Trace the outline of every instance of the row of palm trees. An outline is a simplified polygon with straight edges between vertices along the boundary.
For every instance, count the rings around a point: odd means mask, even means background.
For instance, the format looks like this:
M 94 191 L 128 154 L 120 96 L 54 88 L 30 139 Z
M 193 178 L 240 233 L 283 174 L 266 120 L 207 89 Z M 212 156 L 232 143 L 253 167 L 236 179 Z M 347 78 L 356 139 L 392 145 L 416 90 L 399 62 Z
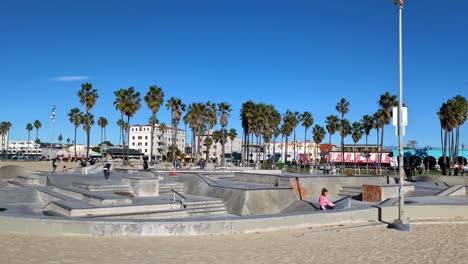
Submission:
M 259 147 L 259 141 L 263 139 L 264 144 L 268 144 L 272 138 L 274 141 L 279 136 L 285 139 L 284 152 L 286 153 L 289 139 L 292 134 L 295 142 L 296 139 L 295 131 L 300 122 L 305 129 L 304 145 L 307 141 L 307 133 L 309 128 L 314 124 L 314 120 L 310 112 L 300 113 L 296 111 L 287 110 L 282 116 L 272 105 L 267 105 L 263 103 L 255 103 L 251 101 L 243 103 L 240 116 L 242 123 L 244 144 L 243 157 L 243 163 L 248 162 L 248 156 L 252 157 L 251 144 L 255 135 Z M 326 117 L 326 126 L 315 125 L 312 131 L 314 143 L 320 144 L 324 139 L 326 134 L 325 129 L 329 134 L 329 143 L 331 146 L 331 138 L 338 131 L 341 138 L 342 164 L 344 164 L 344 139 L 351 134 L 355 146 L 365 134 L 366 138 L 366 145 L 368 145 L 368 136 L 373 128 L 377 130 L 377 144 L 380 145 L 380 153 L 379 168 L 381 166 L 384 132 L 384 127 L 389 124 L 392 113 L 392 107 L 397 106 L 396 96 L 387 92 L 380 96 L 378 103 L 379 107 L 378 111 L 372 115 L 365 115 L 360 121 L 352 123 L 344 116 L 349 112 L 350 104 L 344 97 L 336 105 L 336 110 L 340 116 L 332 115 Z M 296 144 L 293 145 L 293 155 L 296 156 Z M 283 162 L 287 163 L 287 154 Z
M 441 167 L 443 174 L 446 174 L 448 169 L 450 175 L 451 171 L 452 165 L 457 164 L 458 153 L 460 141 L 460 128 L 466 121 L 468 117 L 468 102 L 466 98 L 460 95 L 458 95 L 450 99 L 445 103 L 442 104 L 438 113 L 437 114 L 439 118 L 441 127 L 441 136 L 442 154 L 443 158 Z

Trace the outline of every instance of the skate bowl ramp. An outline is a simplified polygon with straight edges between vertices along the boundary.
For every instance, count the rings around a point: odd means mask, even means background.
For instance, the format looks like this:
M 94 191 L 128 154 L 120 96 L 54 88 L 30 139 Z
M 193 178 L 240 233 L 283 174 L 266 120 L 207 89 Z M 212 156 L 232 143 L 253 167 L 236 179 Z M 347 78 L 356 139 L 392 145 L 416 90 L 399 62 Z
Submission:
M 19 176 L 30 176 L 36 173 L 36 172 L 29 170 L 19 166 L 13 165 L 6 165 L 8 166 L 0 167 L 0 180 L 12 180 Z

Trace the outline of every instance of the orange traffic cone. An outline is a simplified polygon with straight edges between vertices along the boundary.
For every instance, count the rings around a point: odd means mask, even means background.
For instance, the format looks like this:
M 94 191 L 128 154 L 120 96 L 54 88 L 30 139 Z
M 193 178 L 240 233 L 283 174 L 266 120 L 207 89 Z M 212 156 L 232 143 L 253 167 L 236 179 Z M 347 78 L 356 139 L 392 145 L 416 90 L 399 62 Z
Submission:
M 169 173 L 169 175 L 173 176 L 177 175 L 175 168 L 171 169 L 171 171 Z

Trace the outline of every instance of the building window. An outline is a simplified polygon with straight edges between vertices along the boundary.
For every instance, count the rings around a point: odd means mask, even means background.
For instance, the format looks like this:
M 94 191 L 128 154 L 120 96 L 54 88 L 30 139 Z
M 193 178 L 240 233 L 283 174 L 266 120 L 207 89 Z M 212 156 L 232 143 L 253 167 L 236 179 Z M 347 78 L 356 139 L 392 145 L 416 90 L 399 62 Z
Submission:
M 135 138 L 135 136 L 132 136 L 133 141 Z
M 145 149 L 145 152 L 147 152 L 147 149 Z
M 138 136 L 138 139 L 142 139 L 142 136 Z
M 145 146 L 149 145 L 147 144 L 149 143 L 145 142 Z
M 145 139 L 148 139 L 148 136 L 145 136 Z
M 133 141 L 132 146 L 135 146 L 135 143 Z

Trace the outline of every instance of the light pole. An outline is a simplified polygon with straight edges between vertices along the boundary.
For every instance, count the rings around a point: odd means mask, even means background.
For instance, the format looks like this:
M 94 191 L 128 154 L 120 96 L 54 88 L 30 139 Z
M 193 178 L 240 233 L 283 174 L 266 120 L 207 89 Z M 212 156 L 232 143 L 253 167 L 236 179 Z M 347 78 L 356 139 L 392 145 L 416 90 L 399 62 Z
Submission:
M 53 128 L 55 120 L 55 108 L 56 110 L 55 104 L 52 108 L 51 119 L 51 137 L 50 148 L 49 157 L 51 165 L 51 169 L 52 167 L 52 157 L 53 137 Z
M 403 100 L 403 85 L 402 54 L 402 13 L 404 1 L 402 0 L 394 0 L 394 4 L 398 4 L 399 18 L 398 26 L 399 30 L 399 53 L 398 84 L 398 123 L 398 130 L 399 152 L 399 210 L 398 219 L 395 219 L 393 223 L 389 224 L 389 228 L 393 228 L 402 231 L 410 231 L 411 227 L 409 224 L 408 219 L 405 218 L 404 209 L 404 174 L 405 174 L 403 166 L 404 161 L 403 154 L 403 128 L 404 130 L 403 121 L 403 114 L 402 110 Z

